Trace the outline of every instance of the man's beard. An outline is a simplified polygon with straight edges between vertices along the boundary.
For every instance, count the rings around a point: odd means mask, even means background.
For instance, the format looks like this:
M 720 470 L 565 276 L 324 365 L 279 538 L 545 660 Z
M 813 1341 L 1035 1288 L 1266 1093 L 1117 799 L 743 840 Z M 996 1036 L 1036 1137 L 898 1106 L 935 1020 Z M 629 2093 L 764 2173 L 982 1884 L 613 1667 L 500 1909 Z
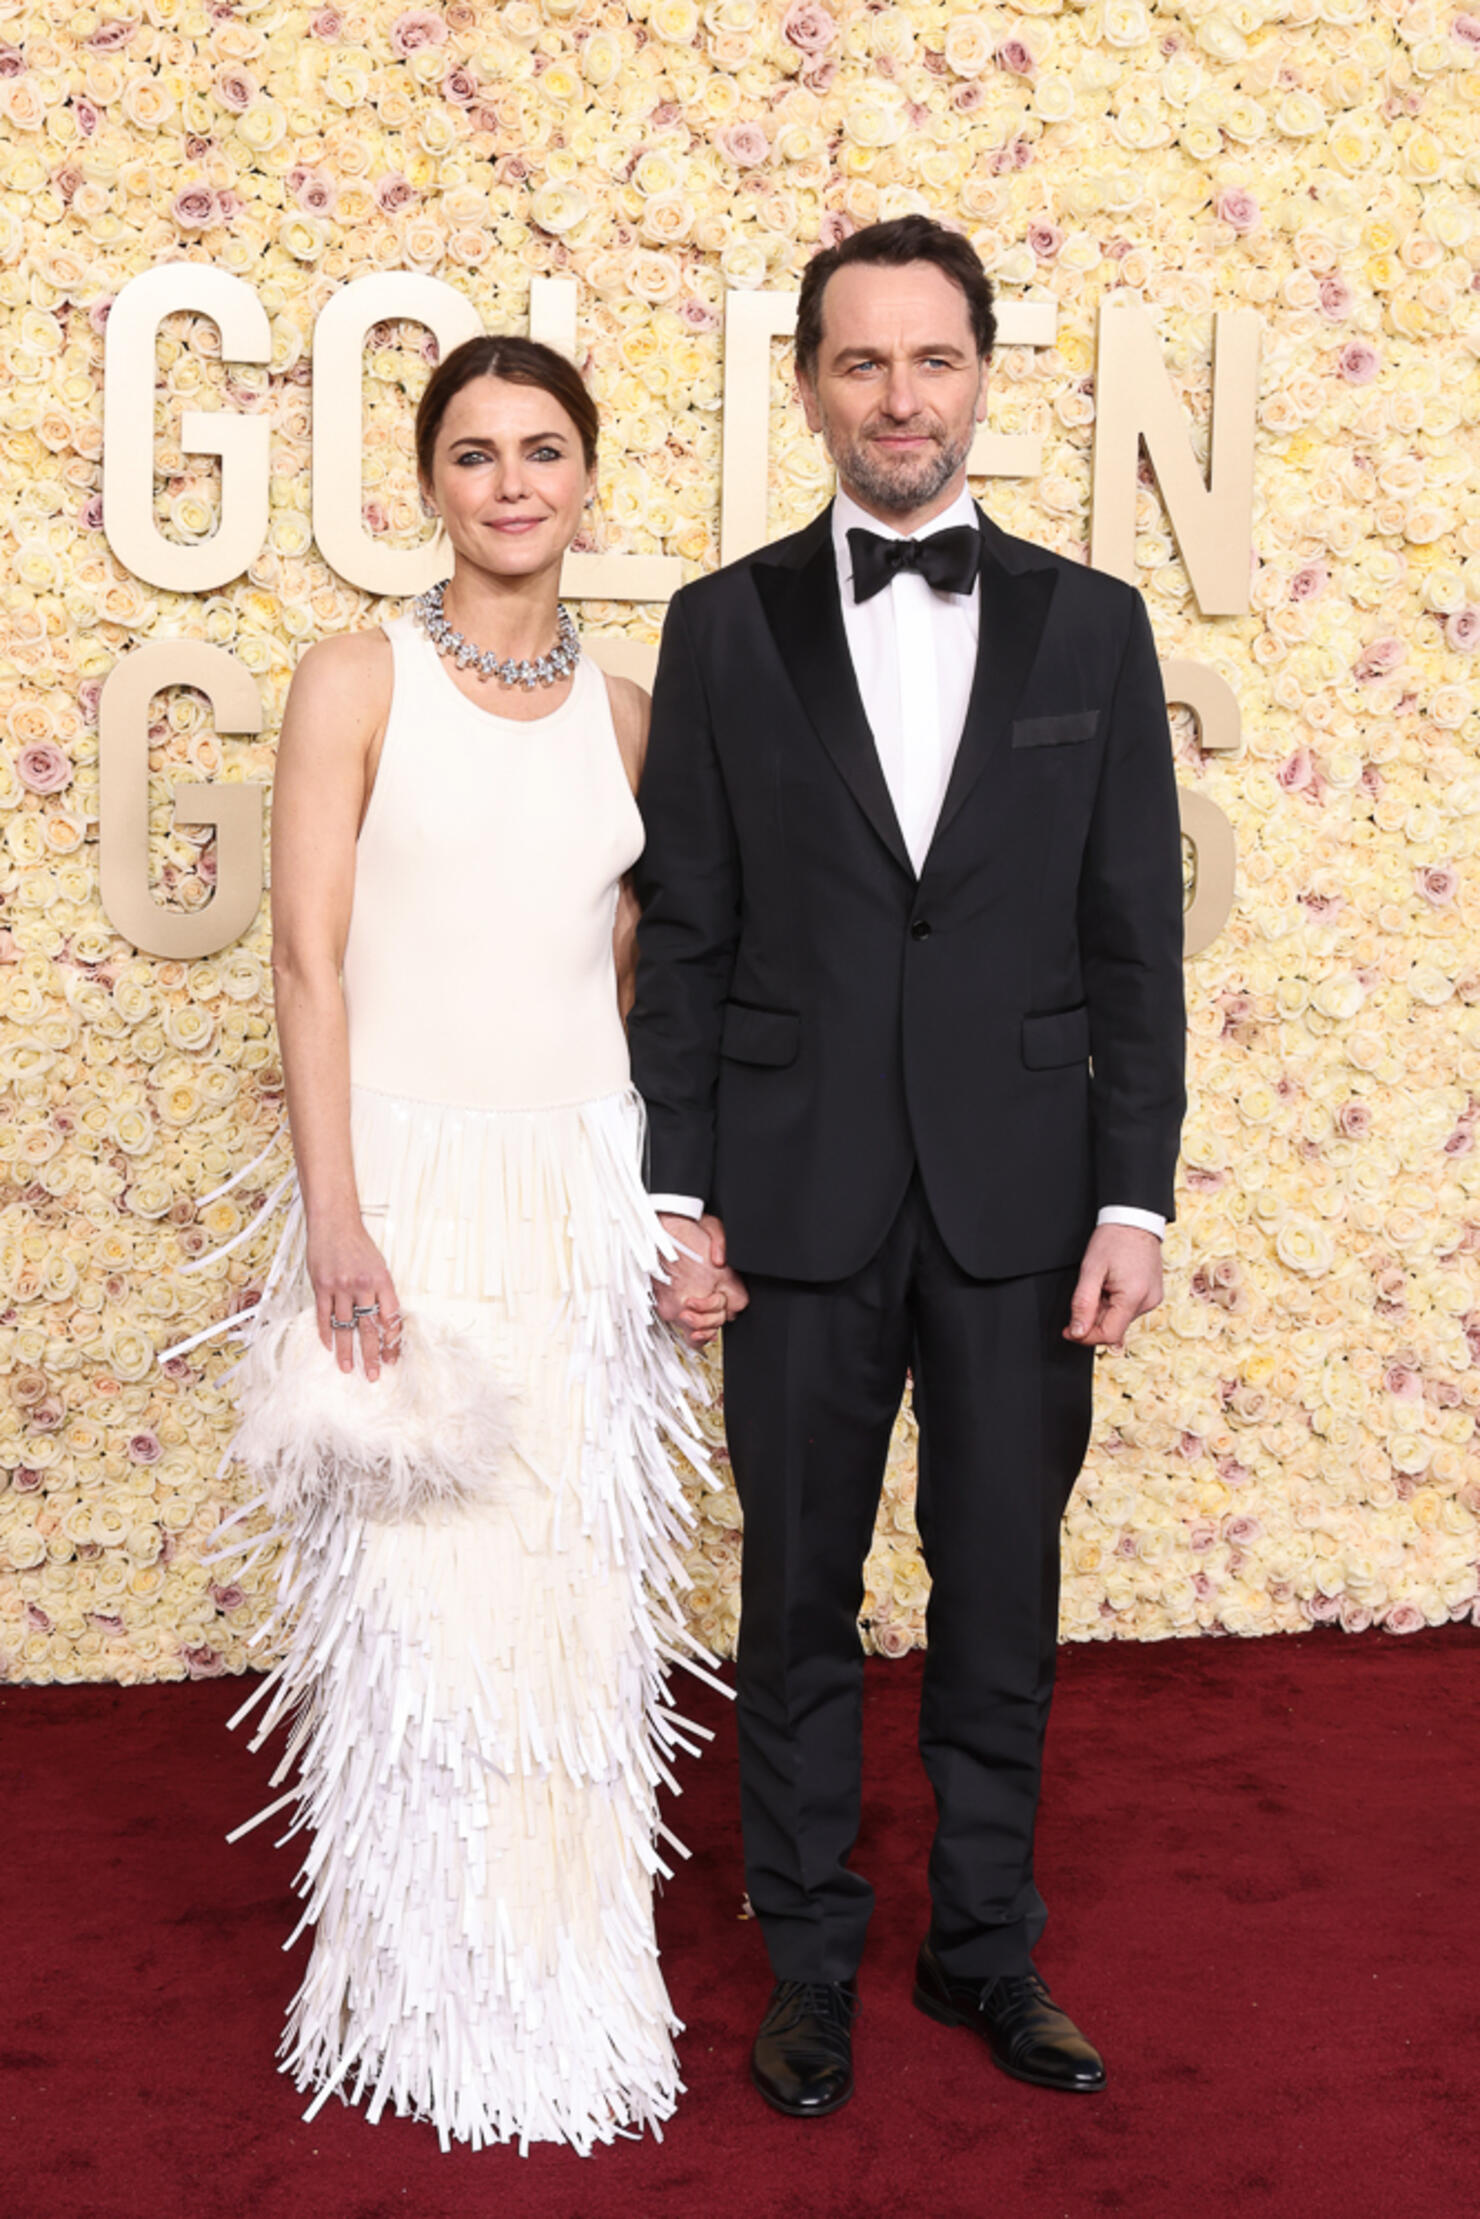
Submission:
M 845 485 L 859 493 L 876 509 L 893 514 L 907 514 L 930 503 L 947 487 L 965 463 L 971 444 L 970 431 L 952 440 L 936 418 L 923 424 L 889 427 L 899 432 L 931 438 L 936 444 L 924 454 L 887 460 L 871 446 L 868 433 L 877 427 L 870 426 L 857 440 L 845 440 L 830 431 L 824 441 Z

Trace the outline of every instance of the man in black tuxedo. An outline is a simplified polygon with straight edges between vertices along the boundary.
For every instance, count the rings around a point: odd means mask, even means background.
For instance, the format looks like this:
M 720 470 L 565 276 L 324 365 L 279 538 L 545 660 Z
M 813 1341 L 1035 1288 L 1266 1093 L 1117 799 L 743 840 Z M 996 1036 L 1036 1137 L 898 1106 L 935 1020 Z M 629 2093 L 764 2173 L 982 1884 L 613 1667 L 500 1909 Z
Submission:
M 650 1187 L 681 1250 L 659 1309 L 702 1341 L 724 1296 L 726 1424 L 745 1528 L 737 1694 L 747 1881 L 778 1983 L 751 2056 L 759 2090 L 780 2111 L 821 2116 L 852 2094 L 851 2025 L 871 1890 L 848 1863 L 859 1820 L 862 1658 L 856 1622 L 890 1430 L 909 1373 L 919 1428 L 918 1526 L 932 1585 L 919 1741 L 939 1813 L 914 2001 L 939 2021 L 976 2030 L 1005 2071 L 1074 2092 L 1104 2085 L 1102 2060 L 1050 1997 L 1029 1955 L 1046 1917 L 1031 1868 L 1034 1822 L 1056 1651 L 1059 1524 L 1088 1443 L 1093 1355 L 1157 1302 L 1183 1101 L 1182 886 L 1179 824 L 1162 684 L 1144 604 L 1132 588 L 1003 533 L 969 500 L 965 468 L 994 336 L 990 286 L 970 245 L 923 216 L 862 230 L 808 265 L 799 302 L 796 353 L 802 403 L 838 468 L 838 499 L 805 530 L 680 591 L 665 624 L 641 802 L 647 829 L 631 1059 L 650 1119 Z

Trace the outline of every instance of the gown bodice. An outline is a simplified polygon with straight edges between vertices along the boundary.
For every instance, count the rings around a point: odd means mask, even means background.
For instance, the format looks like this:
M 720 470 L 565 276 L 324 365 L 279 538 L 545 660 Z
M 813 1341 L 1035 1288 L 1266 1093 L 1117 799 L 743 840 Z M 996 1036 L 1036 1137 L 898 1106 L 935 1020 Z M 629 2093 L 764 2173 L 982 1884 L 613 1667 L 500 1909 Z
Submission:
M 620 878 L 642 850 L 641 823 L 617 742 L 605 680 L 597 664 L 582 656 L 567 698 L 552 713 L 531 722 L 500 717 L 469 702 L 414 619 L 405 615 L 384 626 L 393 652 L 393 697 L 374 788 L 359 835 L 352 915 L 343 961 L 352 1083 L 379 1093 L 486 1110 L 555 1107 L 613 1094 L 630 1084 L 626 1044 L 617 1002 L 612 935 Z

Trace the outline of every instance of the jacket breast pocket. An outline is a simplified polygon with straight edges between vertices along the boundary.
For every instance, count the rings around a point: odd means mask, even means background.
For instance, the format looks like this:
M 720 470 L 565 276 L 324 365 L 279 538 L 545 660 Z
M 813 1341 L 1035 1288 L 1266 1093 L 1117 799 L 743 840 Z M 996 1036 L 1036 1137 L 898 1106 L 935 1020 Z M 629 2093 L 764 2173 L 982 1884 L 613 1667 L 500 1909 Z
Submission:
M 800 1020 L 796 1013 L 764 1009 L 732 1001 L 725 1005 L 721 1041 L 721 1053 L 725 1058 L 742 1063 L 783 1068 L 796 1060 L 800 1044 Z
M 1048 747 L 1084 742 L 1092 738 L 1097 730 L 1100 716 L 1099 708 L 1076 712 L 1015 720 L 1011 729 L 1011 744 L 1014 749 Z
M 1087 1062 L 1090 1050 L 1090 1031 L 1087 1007 L 1081 1004 L 1067 1010 L 1024 1016 L 1021 1028 L 1021 1053 L 1024 1066 L 1030 1070 L 1046 1070 Z

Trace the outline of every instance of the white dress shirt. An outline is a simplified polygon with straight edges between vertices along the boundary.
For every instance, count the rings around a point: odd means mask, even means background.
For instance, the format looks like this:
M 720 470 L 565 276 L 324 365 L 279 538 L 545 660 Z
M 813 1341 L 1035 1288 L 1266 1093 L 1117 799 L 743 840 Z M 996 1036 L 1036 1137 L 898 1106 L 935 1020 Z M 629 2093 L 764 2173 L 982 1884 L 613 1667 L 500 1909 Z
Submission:
M 849 529 L 863 528 L 883 538 L 903 537 L 891 525 L 867 513 L 839 486 L 831 522 L 845 633 L 864 709 L 904 841 L 917 875 L 922 873 L 964 728 L 976 667 L 979 626 L 979 595 L 936 591 L 919 572 L 902 571 L 863 604 L 855 603 Z M 978 528 L 975 503 L 964 486 L 956 500 L 912 537 L 922 537 L 953 527 Z M 1097 1222 L 1127 1224 L 1163 1236 L 1167 1221 L 1157 1213 L 1112 1204 L 1100 1210 Z M 699 1218 L 703 1204 L 695 1197 L 661 1194 L 650 1198 L 661 1212 Z

